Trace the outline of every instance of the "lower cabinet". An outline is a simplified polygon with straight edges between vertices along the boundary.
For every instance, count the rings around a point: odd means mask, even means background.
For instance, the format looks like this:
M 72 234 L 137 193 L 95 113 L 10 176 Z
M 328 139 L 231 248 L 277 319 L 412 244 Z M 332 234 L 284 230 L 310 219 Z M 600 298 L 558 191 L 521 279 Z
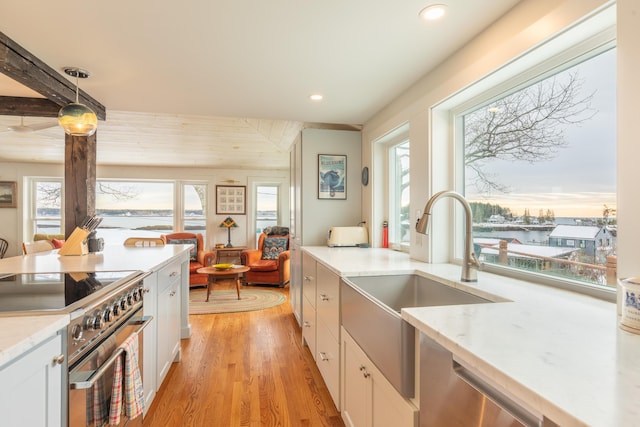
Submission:
M 375 366 L 343 327 L 341 331 L 342 343 L 342 364 L 343 368 L 342 385 L 342 415 L 346 426 L 353 427 L 418 426 L 419 410 L 409 401 L 402 397 Z
M 158 336 L 157 349 L 157 373 L 158 385 L 162 383 L 172 364 L 175 360 L 179 360 L 180 346 L 180 286 L 181 282 L 180 277 L 180 264 L 172 264 L 160 270 L 158 277 L 158 299 L 157 320 Z
M 55 427 L 63 426 L 63 415 L 62 408 L 66 403 L 63 399 L 63 379 L 67 372 L 62 368 L 66 363 L 60 356 L 64 354 L 61 334 L 50 338 L 26 354 L 0 369 L 0 414 L 1 419 L 0 424 L 4 426 Z
M 143 383 L 145 399 L 145 410 L 149 409 L 173 362 L 179 360 L 183 310 L 189 310 L 182 307 L 182 291 L 188 288 L 188 275 L 184 274 L 184 264 L 188 264 L 188 260 L 177 259 L 173 261 L 154 272 L 145 279 L 144 284 L 145 293 L 144 298 L 144 316 L 153 316 L 153 320 L 145 329 L 143 335 L 144 344 L 143 351 Z

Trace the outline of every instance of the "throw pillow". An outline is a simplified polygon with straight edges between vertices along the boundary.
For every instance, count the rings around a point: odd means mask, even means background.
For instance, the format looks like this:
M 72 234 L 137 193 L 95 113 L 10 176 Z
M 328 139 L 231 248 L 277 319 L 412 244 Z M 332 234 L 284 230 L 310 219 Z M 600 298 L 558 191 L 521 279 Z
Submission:
M 197 246 L 198 242 L 197 238 L 191 238 L 187 239 L 168 239 L 168 243 L 171 244 L 191 244 L 192 246 L 190 250 L 190 260 L 192 261 L 196 261 L 197 259 Z
M 273 260 L 277 259 L 280 254 L 288 249 L 288 238 L 265 238 L 263 242 L 262 255 L 262 259 L 268 259 Z

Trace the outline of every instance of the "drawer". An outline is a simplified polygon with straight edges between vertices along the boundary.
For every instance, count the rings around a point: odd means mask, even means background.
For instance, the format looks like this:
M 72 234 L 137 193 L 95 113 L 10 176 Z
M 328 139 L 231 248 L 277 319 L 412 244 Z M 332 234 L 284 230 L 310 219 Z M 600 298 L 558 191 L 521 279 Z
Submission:
M 324 323 L 335 340 L 339 341 L 340 319 L 340 285 L 339 276 L 334 273 L 318 262 L 317 269 L 317 289 L 316 310 L 318 319 L 318 323 Z
M 316 310 L 306 297 L 303 297 L 303 309 L 302 336 L 314 358 L 316 358 Z
M 158 287 L 160 292 L 161 292 L 176 281 L 180 280 L 181 276 L 181 264 L 176 261 L 164 267 L 158 271 Z

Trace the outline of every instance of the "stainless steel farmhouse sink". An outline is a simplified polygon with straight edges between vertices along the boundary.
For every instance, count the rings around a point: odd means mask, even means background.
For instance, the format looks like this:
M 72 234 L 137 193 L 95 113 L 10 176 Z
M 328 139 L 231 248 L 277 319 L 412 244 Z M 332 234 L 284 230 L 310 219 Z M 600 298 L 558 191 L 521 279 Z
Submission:
M 400 317 L 401 308 L 487 303 L 491 301 L 454 288 L 416 274 L 397 275 L 367 276 L 354 276 L 341 279 L 341 314 L 343 326 L 361 347 L 376 366 L 404 397 L 414 397 L 415 361 L 415 328 Z

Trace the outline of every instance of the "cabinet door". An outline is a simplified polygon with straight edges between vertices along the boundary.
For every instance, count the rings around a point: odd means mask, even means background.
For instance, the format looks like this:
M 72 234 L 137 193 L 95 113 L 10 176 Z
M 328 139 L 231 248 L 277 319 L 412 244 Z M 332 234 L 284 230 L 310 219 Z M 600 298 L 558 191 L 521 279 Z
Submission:
M 317 353 L 316 362 L 319 370 L 338 410 L 340 410 L 340 356 L 339 343 L 329 331 L 317 314 L 317 320 L 316 343 Z
M 177 359 L 178 354 L 180 350 L 180 306 L 181 296 L 180 292 L 181 278 L 181 263 L 175 262 L 160 270 L 158 274 L 157 342 L 157 387 L 159 389 L 173 361 Z
M 157 384 L 157 323 L 158 273 L 153 273 L 144 280 L 143 288 L 144 290 L 143 302 L 144 300 L 143 312 L 145 316 L 150 316 L 153 318 L 144 330 L 143 335 L 143 384 L 145 399 L 145 413 L 149 409 L 158 389 Z
M 295 243 L 295 239 L 291 236 L 290 243 L 290 279 L 289 292 L 290 296 L 289 298 L 291 307 L 294 314 L 299 325 L 302 325 L 302 267 L 300 249 L 299 245 Z
M 342 415 L 346 425 L 352 427 L 366 427 L 372 425 L 372 384 L 371 375 L 367 368 L 367 362 L 362 352 L 352 339 L 343 331 L 342 349 L 343 355 L 343 373 Z M 396 425 L 393 422 L 390 426 Z
M 56 335 L 33 350 L 0 370 L 0 409 L 1 425 L 11 426 L 48 427 L 62 427 L 62 388 L 64 371 L 61 364 L 53 360 L 63 353 L 61 335 Z

